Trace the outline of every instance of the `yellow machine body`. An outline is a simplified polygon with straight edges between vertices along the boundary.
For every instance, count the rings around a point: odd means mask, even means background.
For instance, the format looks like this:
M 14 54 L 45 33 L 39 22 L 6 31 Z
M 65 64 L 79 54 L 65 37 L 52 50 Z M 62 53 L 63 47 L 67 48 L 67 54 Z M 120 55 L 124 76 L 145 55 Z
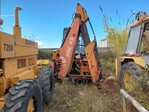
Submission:
M 142 53 L 137 53 L 135 54 L 126 54 L 122 56 L 121 56 L 117 59 L 116 60 L 116 75 L 119 76 L 122 64 L 124 64 L 126 62 L 131 61 L 135 62 L 135 63 L 143 68 L 146 68 L 147 67 L 147 63 L 145 59 L 144 61 L 143 55 L 140 54 Z M 138 21 L 137 21 L 133 24 L 129 27 L 131 28 L 134 28 L 140 25 L 142 26 L 140 27 L 144 27 L 144 24 L 149 22 L 149 16 L 145 15 L 142 17 L 143 16 L 139 16 L 138 19 Z M 141 35 L 143 36 L 139 38 L 141 38 L 140 41 L 142 41 L 142 42 L 144 46 L 143 46 L 145 49 L 148 54 L 149 47 L 148 49 L 149 45 L 148 46 L 149 39 L 149 35 L 144 36 L 144 34 Z M 140 20 L 139 17 L 141 18 Z
M 130 30 L 128 38 L 126 45 L 126 48 L 123 55 L 116 59 L 116 74 L 119 78 L 121 82 L 121 85 L 126 85 L 125 89 L 126 88 L 129 92 L 130 91 L 134 89 L 130 87 L 133 85 L 135 85 L 134 87 L 135 89 L 135 86 L 142 87 L 142 88 L 140 89 L 145 90 L 148 92 L 148 89 L 143 89 L 149 87 L 149 49 L 149 16 L 144 12 L 138 12 L 136 16 L 137 21 L 133 24 L 130 26 Z M 135 84 L 131 84 L 131 82 L 132 80 Z M 129 76 L 128 74 L 129 72 Z
M 144 57 L 130 57 L 122 56 L 117 59 L 116 60 L 116 76 L 118 76 L 119 78 L 121 67 L 125 62 L 132 61 L 143 68 L 146 68 L 147 67 L 147 63 L 146 62 L 143 58 Z
M 15 25 L 13 29 L 13 35 L 4 32 L 0 32 L 0 109 L 3 108 L 4 104 L 4 97 L 6 94 L 8 89 L 12 87 L 15 83 L 21 80 L 29 78 L 33 79 L 37 77 L 37 73 L 36 69 L 37 65 L 38 44 L 35 42 L 22 38 L 21 37 L 21 27 L 19 27 L 18 18 L 18 10 L 21 10 L 17 7 L 15 11 L 15 15 L 16 21 Z

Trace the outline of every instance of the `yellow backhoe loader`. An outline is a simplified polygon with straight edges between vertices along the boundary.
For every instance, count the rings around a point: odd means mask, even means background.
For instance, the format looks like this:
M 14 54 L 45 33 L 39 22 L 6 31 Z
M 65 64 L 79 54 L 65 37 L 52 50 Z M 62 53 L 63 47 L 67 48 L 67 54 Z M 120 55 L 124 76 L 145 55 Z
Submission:
M 136 19 L 137 21 L 133 24 L 130 27 L 129 35 L 126 46 L 125 51 L 123 55 L 117 59 L 116 68 L 116 73 L 119 78 L 121 83 L 121 87 L 125 89 L 129 92 L 131 92 L 135 90 L 136 89 L 140 89 L 144 91 L 149 92 L 149 16 L 144 12 L 139 12 L 138 14 L 137 12 Z
M 1 109 L 5 112 L 41 112 L 42 110 L 42 105 L 44 104 L 48 104 L 51 100 L 54 89 L 54 77 L 51 66 L 43 67 L 38 67 L 37 64 L 38 44 L 35 42 L 27 39 L 21 38 L 21 28 L 19 25 L 18 11 L 22 9 L 20 7 L 16 7 L 15 12 L 15 25 L 13 28 L 13 35 L 4 32 L 0 32 L 0 109 Z M 2 20 L 0 20 L 0 21 L 2 26 Z

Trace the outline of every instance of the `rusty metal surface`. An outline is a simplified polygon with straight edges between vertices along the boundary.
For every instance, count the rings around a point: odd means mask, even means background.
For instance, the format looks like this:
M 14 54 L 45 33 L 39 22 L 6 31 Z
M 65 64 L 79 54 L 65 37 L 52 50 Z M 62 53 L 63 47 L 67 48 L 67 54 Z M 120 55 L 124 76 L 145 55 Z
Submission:
M 100 73 L 101 73 L 101 71 L 98 67 L 97 61 L 95 55 L 94 50 L 96 42 L 94 41 L 93 40 L 90 44 L 89 43 L 87 47 L 85 47 L 85 51 L 88 63 L 90 71 L 90 72 L 92 79 L 93 83 L 94 83 L 98 82 Z
M 79 30 L 83 22 L 85 24 L 88 19 L 88 16 L 84 8 L 78 3 L 77 6 L 75 16 L 73 19 L 73 21 L 69 32 L 65 40 L 62 44 L 62 46 L 59 50 L 60 59 L 63 60 L 60 62 L 62 62 L 60 66 L 60 70 L 58 74 L 58 76 L 63 77 L 65 77 L 71 70 L 74 57 L 76 48 L 77 46 L 77 44 L 79 36 L 79 32 L 80 32 Z
M 106 91 L 114 93 L 119 93 L 120 89 L 120 84 L 118 78 L 114 77 L 115 76 L 110 76 L 109 78 L 104 81 L 103 80 L 103 84 L 102 82 L 100 87 L 102 87 L 100 88 L 104 90 L 102 91 Z

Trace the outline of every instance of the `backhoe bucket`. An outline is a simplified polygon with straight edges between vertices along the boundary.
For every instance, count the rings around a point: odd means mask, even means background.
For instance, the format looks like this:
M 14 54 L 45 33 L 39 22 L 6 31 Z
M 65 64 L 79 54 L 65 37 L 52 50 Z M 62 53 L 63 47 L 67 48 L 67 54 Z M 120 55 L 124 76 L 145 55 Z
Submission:
M 101 83 L 100 88 L 104 91 L 106 91 L 114 93 L 118 93 L 120 90 L 120 84 L 118 78 L 114 77 L 115 76 L 110 76 L 110 77 Z

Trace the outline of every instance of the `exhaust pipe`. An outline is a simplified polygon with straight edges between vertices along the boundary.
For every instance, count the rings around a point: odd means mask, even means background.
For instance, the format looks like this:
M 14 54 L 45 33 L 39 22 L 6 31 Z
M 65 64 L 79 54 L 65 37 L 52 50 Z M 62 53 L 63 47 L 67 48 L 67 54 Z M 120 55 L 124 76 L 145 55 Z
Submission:
M 19 10 L 23 10 L 22 9 L 21 7 L 16 7 L 15 12 L 15 24 L 13 28 L 13 33 L 16 38 L 20 37 L 21 39 L 21 27 L 19 25 L 19 13 L 18 15 Z
M 18 11 L 23 9 L 20 7 L 16 7 L 15 12 L 15 26 L 19 26 L 19 16 Z

